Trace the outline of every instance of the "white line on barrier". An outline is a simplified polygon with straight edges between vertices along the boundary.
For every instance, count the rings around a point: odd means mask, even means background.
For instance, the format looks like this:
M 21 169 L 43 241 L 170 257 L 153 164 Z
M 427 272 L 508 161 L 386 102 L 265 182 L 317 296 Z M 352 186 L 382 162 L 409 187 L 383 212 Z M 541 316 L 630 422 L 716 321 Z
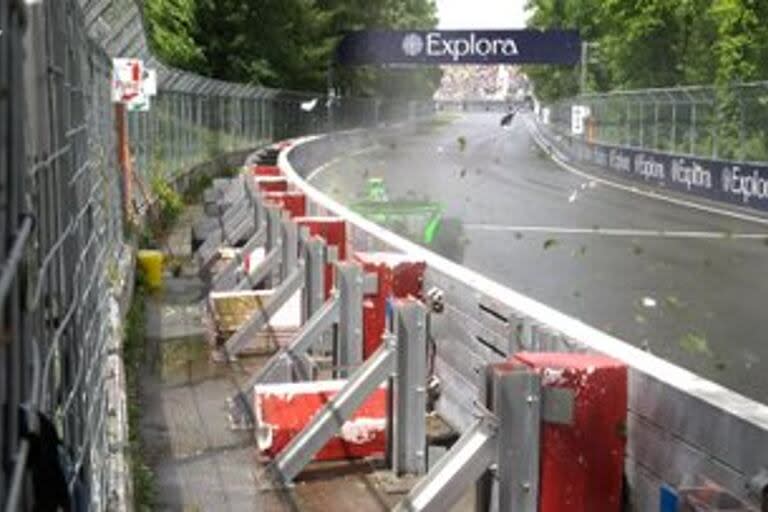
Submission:
M 751 239 L 768 240 L 768 233 L 734 233 L 726 231 L 693 231 L 671 230 L 637 229 L 609 228 L 583 228 L 548 226 L 516 226 L 493 224 L 468 223 L 463 226 L 468 230 L 494 232 L 528 232 L 554 234 L 595 235 L 622 237 L 645 237 L 699 239 Z
M 657 192 L 639 189 L 635 186 L 624 185 L 580 170 L 566 162 L 561 155 L 552 152 L 549 157 L 562 168 L 576 175 L 617 189 L 677 205 L 698 210 L 751 222 L 768 225 L 768 218 L 764 218 L 704 204 L 675 197 L 667 196 Z M 529 119 L 524 119 L 526 125 L 535 142 L 545 151 L 548 146 L 542 139 L 539 128 L 532 126 L 533 122 Z
M 367 153 L 381 147 L 379 144 L 373 144 L 352 153 L 335 158 L 317 168 L 306 177 L 306 181 L 310 182 L 320 174 L 341 161 Z
M 451 261 L 383 228 L 326 195 L 298 175 L 289 161 L 289 153 L 298 145 L 321 139 L 322 135 L 297 139 L 293 148 L 280 153 L 279 165 L 289 179 L 313 201 L 334 214 L 343 218 L 391 249 L 400 251 L 427 263 L 427 267 L 442 275 L 451 276 L 461 283 L 517 311 L 522 315 L 556 330 L 568 338 L 576 340 L 595 351 L 623 361 L 637 370 L 693 398 L 707 403 L 728 416 L 736 417 L 763 431 L 768 431 L 768 406 L 726 389 L 722 386 L 625 342 L 498 283 L 468 268 Z

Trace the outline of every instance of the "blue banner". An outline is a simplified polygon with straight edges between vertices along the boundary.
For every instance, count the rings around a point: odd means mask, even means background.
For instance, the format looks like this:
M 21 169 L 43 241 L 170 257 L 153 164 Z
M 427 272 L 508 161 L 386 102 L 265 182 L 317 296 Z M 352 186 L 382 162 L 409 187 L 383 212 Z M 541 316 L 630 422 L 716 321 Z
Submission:
M 575 159 L 595 165 L 621 177 L 645 183 L 664 189 L 671 190 L 733 205 L 768 211 L 768 165 L 725 160 L 697 158 L 666 153 L 599 144 L 589 144 L 570 137 L 570 145 L 564 149 Z
M 527 30 L 485 30 L 481 31 L 461 30 L 401 31 L 367 31 L 351 32 L 344 36 L 336 50 L 336 62 L 341 65 L 396 64 L 518 64 L 532 63 L 572 65 L 578 63 L 580 57 L 581 41 L 578 32 L 574 30 L 553 30 L 543 31 Z

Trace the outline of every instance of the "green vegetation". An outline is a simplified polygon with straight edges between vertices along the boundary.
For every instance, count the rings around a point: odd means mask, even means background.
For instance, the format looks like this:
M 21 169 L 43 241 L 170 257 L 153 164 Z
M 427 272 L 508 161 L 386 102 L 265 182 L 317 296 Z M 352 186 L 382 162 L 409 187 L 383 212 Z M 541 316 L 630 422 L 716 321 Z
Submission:
M 626 0 L 528 0 L 532 14 L 528 25 L 538 28 L 574 28 L 579 30 L 583 39 L 599 45 L 593 52 L 595 63 L 589 65 L 588 88 L 592 91 L 601 91 L 697 84 L 718 84 L 720 91 L 720 115 L 728 117 L 736 101 L 728 96 L 729 84 L 768 79 L 768 26 L 764 22 L 768 17 L 768 2 L 751 0 L 649 0 L 641 2 Z M 539 98 L 549 101 L 578 94 L 579 68 L 530 66 L 526 70 L 535 82 Z
M 200 174 L 192 178 L 184 192 L 184 203 L 188 205 L 197 203 L 201 201 L 204 191 L 211 186 L 213 182 L 213 178 L 209 174 L 200 173 Z
M 176 221 L 184 209 L 184 202 L 182 196 L 177 193 L 162 174 L 156 174 L 151 181 L 151 189 L 153 202 L 150 207 L 147 222 L 142 238 L 142 247 L 154 247 L 164 238 L 167 231 Z
M 128 451 L 132 480 L 134 504 L 134 510 L 141 511 L 152 510 L 155 498 L 154 479 L 154 474 L 147 464 L 142 444 L 139 423 L 140 419 L 141 403 L 139 388 L 140 371 L 145 354 L 145 327 L 144 304 L 145 293 L 142 276 L 137 269 L 136 283 L 131 305 L 126 318 L 124 333 L 123 356 L 126 374 L 129 439 L 129 447 Z
M 437 25 L 436 6 L 431 0 L 145 0 L 145 15 L 154 52 L 167 64 L 215 78 L 292 90 L 325 92 L 327 84 L 327 72 L 336 45 L 343 31 L 372 28 L 428 29 Z M 336 80 L 345 95 L 419 98 L 430 97 L 439 83 L 440 73 L 438 68 L 411 70 L 366 67 L 338 70 Z

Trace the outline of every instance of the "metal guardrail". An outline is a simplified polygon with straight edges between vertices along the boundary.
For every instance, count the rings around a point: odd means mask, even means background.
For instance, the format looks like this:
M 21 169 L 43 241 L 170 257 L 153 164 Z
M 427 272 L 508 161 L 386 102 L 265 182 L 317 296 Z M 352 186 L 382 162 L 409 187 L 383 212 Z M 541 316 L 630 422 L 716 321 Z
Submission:
M 633 510 L 658 510 L 662 485 L 684 486 L 686 482 L 703 479 L 715 482 L 740 499 L 755 506 L 766 491 L 758 485 L 768 463 L 768 407 L 739 395 L 496 283 L 385 230 L 331 199 L 301 179 L 320 163 L 313 153 L 328 154 L 323 147 L 331 142 L 336 152 L 351 151 L 366 143 L 366 137 L 358 132 L 300 140 L 292 149 L 280 155 L 280 166 L 295 186 L 308 197 L 310 214 L 339 216 L 347 221 L 349 241 L 356 251 L 396 251 L 427 263 L 423 289 L 441 289 L 445 311 L 432 322 L 433 334 L 438 341 L 434 368 L 440 381 L 441 395 L 435 409 L 459 431 L 473 428 L 475 403 L 484 384 L 481 369 L 486 364 L 503 360 L 519 351 L 598 352 L 626 363 L 629 367 L 629 406 L 626 425 L 627 447 L 625 470 Z

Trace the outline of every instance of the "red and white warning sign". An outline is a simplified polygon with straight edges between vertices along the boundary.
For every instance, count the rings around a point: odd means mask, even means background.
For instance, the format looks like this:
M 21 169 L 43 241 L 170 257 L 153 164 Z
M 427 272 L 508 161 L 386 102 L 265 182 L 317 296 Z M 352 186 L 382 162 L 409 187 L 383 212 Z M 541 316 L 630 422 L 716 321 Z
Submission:
M 128 111 L 145 111 L 149 110 L 150 97 L 157 93 L 157 83 L 155 70 L 145 68 L 142 60 L 129 58 L 114 58 L 113 62 L 112 83 L 112 101 L 116 103 L 124 103 Z

